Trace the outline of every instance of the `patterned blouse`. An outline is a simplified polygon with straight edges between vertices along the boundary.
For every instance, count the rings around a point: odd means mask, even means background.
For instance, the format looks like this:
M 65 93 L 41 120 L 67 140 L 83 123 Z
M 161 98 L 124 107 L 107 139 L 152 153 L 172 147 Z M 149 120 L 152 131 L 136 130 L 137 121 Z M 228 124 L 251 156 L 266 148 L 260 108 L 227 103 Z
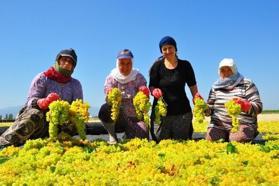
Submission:
M 119 88 L 122 93 L 122 102 L 121 106 L 127 116 L 136 117 L 135 109 L 134 108 L 133 103 L 133 99 L 136 94 L 137 93 L 140 86 L 146 86 L 146 82 L 147 83 L 144 77 L 141 73 L 138 73 L 135 80 L 124 84 L 122 84 L 116 80 L 113 76 L 109 75 L 107 77 L 105 81 L 104 92 L 106 93 L 109 89 L 117 87 L 118 88 Z

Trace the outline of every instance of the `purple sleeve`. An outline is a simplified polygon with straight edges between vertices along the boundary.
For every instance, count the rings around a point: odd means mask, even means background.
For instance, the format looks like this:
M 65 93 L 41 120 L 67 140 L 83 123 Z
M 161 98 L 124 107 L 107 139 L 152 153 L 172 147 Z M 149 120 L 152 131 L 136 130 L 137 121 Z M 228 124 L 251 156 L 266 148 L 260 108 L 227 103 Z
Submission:
M 146 86 L 147 84 L 147 82 L 144 76 L 140 73 L 139 72 L 136 79 L 137 83 L 137 88 L 141 87 L 142 86 Z
M 61 99 L 69 102 L 70 103 L 75 100 L 78 99 L 82 99 L 83 101 L 83 92 L 81 84 L 79 81 L 73 78 L 72 79 L 71 81 L 65 84 L 60 84 L 53 80 L 49 79 L 42 73 L 38 75 L 33 79 L 33 80 L 30 87 L 27 100 L 27 106 L 30 107 L 35 107 L 38 99 L 47 97 L 47 95 L 53 92 L 57 93 L 61 98 Z
M 83 100 L 83 92 L 81 84 L 78 80 L 75 79 L 75 82 L 73 86 L 73 98 L 72 102 L 73 101 L 77 99 L 79 99 Z
M 104 88 L 104 92 L 106 95 L 108 90 L 113 88 L 116 87 L 117 87 L 117 83 L 113 77 L 109 75 L 110 76 L 107 76 L 105 81 Z
M 46 96 L 46 77 L 42 74 L 44 73 L 40 73 L 34 78 L 30 86 L 27 99 L 27 106 L 29 107 L 33 104 L 31 103 L 41 98 L 45 98 Z

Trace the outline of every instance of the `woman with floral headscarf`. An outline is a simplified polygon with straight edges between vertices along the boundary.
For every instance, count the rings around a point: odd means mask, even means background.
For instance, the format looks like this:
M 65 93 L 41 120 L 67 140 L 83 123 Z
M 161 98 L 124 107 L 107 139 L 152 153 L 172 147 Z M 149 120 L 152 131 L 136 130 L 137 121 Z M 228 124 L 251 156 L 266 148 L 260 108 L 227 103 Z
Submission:
M 113 88 L 117 88 L 121 91 L 121 95 L 122 99 L 121 101 L 119 114 L 117 119 L 114 122 L 111 117 L 111 106 L 107 103 L 103 104 L 100 109 L 99 114 L 99 118 L 108 132 L 109 136 L 108 144 L 115 144 L 118 140 L 115 131 L 125 131 L 126 138 L 148 138 L 149 133 L 148 128 L 144 122 L 138 120 L 136 116 L 136 112 L 133 103 L 133 99 L 140 88 L 146 86 L 146 81 L 144 77 L 138 70 L 133 68 L 133 55 L 131 51 L 127 49 L 119 51 L 116 61 L 116 66 L 106 78 L 104 91 L 106 95 L 106 100 L 109 93 Z
M 226 141 L 230 141 L 247 142 L 252 140 L 256 137 L 258 133 L 257 128 L 257 116 L 262 110 L 262 104 L 257 87 L 255 85 L 251 80 L 244 77 L 238 72 L 236 65 L 233 59 L 229 58 L 225 58 L 220 62 L 218 72 L 220 77 L 213 85 L 209 94 L 208 102 L 209 109 L 207 114 L 211 115 L 211 119 L 206 136 L 206 140 L 215 141 L 221 139 Z M 225 103 L 230 100 L 233 100 L 241 106 L 241 112 L 238 117 L 239 123 L 239 128 L 237 132 L 232 132 L 232 118 L 229 116 L 225 107 Z

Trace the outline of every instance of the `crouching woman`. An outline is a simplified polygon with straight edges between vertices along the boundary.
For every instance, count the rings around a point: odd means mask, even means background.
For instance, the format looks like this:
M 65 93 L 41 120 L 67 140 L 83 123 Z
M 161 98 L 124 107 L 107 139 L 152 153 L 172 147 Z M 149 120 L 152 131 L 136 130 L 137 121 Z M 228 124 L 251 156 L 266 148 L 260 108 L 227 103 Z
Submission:
M 143 75 L 137 70 L 133 68 L 133 55 L 131 51 L 126 48 L 118 53 L 116 62 L 116 66 L 106 78 L 104 90 L 106 95 L 106 103 L 101 106 L 98 117 L 101 120 L 109 135 L 109 139 L 108 143 L 113 144 L 117 143 L 117 136 L 115 131 L 124 131 L 127 139 L 136 138 L 148 138 L 149 133 L 148 128 L 144 122 L 137 119 L 135 109 L 133 105 L 133 99 L 141 86 L 146 86 L 146 81 Z M 121 93 L 121 100 L 118 117 L 113 121 L 111 117 L 111 106 L 108 102 L 108 95 L 113 88 L 118 88 Z

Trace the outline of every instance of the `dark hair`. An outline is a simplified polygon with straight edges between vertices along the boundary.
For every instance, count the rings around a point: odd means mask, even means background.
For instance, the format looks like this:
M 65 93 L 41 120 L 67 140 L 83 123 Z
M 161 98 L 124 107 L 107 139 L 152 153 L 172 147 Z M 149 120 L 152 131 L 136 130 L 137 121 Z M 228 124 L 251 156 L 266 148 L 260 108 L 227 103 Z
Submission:
M 176 51 L 177 51 L 177 46 L 176 42 L 173 38 L 169 36 L 164 36 L 166 37 L 163 37 L 159 43 L 160 52 L 162 52 L 162 47 L 165 45 L 170 45 L 174 46 Z

